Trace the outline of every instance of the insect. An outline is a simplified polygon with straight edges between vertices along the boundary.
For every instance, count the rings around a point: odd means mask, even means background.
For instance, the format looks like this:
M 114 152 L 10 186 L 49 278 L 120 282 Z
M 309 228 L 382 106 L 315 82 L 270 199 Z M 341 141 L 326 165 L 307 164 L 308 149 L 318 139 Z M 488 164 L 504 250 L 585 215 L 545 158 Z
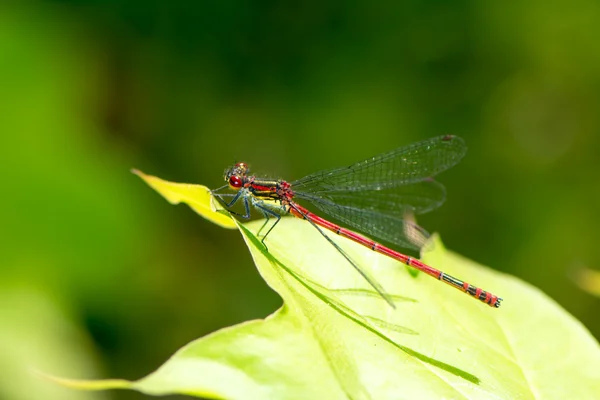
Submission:
M 250 205 L 261 211 L 267 219 L 259 232 L 264 229 L 271 217 L 276 219 L 263 237 L 263 242 L 280 220 L 282 215 L 289 214 L 307 221 L 318 230 L 363 277 L 375 291 L 393 307 L 393 301 L 379 283 L 374 279 L 322 230 L 329 230 L 425 273 L 493 307 L 499 307 L 503 298 L 449 275 L 414 258 L 399 252 L 367 237 L 373 237 L 395 246 L 417 250 L 421 248 L 428 236 L 426 231 L 407 218 L 406 214 L 418 214 L 427 212 L 440 206 L 445 198 L 445 187 L 433 179 L 435 175 L 457 164 L 466 152 L 466 145 L 461 138 L 451 135 L 445 135 L 419 142 L 384 153 L 346 167 L 321 171 L 292 182 L 281 180 L 259 178 L 250 174 L 249 166 L 243 162 L 237 163 L 225 171 L 226 185 L 212 192 L 225 203 L 228 210 L 239 201 L 243 202 L 246 214 L 237 214 L 244 218 L 250 218 Z M 345 228 L 307 210 L 297 200 L 306 201 L 324 213 L 355 229 L 355 231 Z M 228 187 L 236 194 L 218 194 L 217 192 Z M 226 196 L 232 196 L 229 202 L 222 199 Z

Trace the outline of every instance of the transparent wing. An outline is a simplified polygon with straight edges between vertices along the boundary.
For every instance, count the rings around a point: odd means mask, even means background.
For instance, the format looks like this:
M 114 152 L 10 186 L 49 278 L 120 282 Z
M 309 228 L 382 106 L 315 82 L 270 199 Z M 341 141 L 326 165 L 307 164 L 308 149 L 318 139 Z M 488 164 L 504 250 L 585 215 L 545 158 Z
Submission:
M 428 179 L 423 181 L 396 187 L 379 190 L 347 191 L 335 191 L 323 192 L 316 194 L 299 191 L 295 192 L 295 198 L 307 200 L 311 203 L 321 203 L 329 210 L 336 207 L 343 207 L 351 209 L 358 209 L 368 212 L 390 215 L 396 217 L 403 218 L 408 214 L 422 214 L 437 208 L 444 202 L 446 195 L 445 187 L 440 183 L 432 179 Z
M 324 198 L 308 196 L 297 196 L 305 198 L 324 213 L 337 220 L 348 227 L 353 228 L 370 237 L 398 247 L 417 250 L 421 249 L 429 236 L 428 232 L 419 226 L 410 219 L 415 209 L 398 207 L 393 210 L 388 209 L 389 203 L 381 201 L 372 203 L 365 208 L 358 205 L 356 197 L 344 204 L 338 203 Z
M 430 178 L 458 163 L 466 152 L 466 146 L 463 140 L 457 136 L 447 135 L 433 138 L 396 149 L 365 160 L 346 167 L 318 172 L 291 183 L 293 189 L 307 193 L 324 194 L 333 192 L 346 191 L 380 190 L 417 182 Z

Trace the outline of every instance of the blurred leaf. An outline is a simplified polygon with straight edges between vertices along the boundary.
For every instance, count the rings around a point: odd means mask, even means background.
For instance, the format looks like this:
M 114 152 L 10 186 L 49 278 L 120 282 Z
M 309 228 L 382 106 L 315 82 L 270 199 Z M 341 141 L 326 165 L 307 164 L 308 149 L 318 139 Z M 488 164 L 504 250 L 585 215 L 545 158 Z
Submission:
M 98 374 L 98 369 L 91 343 L 85 333 L 68 314 L 57 297 L 37 285 L 17 280 L 4 281 L 0 289 L 0 320 L 2 324 L 0 331 L 0 352 L 2 356 L 0 363 L 0 398 L 14 400 L 26 399 L 69 400 L 107 399 L 107 394 L 74 392 L 42 380 L 33 372 L 37 370 L 53 371 L 81 376 Z
M 136 382 L 60 380 L 64 385 L 90 389 L 127 387 L 152 395 L 179 393 L 213 398 L 250 399 L 291 399 L 324 398 L 330 399 L 449 398 L 505 399 L 514 398 L 564 398 L 593 399 L 600 393 L 600 350 L 597 342 L 581 324 L 537 289 L 513 277 L 495 272 L 446 250 L 437 238 L 433 250 L 423 255 L 423 260 L 455 276 L 466 277 L 504 297 L 504 306 L 497 311 L 421 274 L 415 278 L 393 260 L 343 238 L 331 235 L 360 265 L 368 265 L 394 298 L 397 308 L 389 307 L 320 235 L 312 226 L 299 219 L 284 218 L 268 238 L 268 253 L 254 233 L 264 222 L 259 221 L 239 226 L 262 276 L 284 299 L 284 306 L 265 320 L 252 321 L 218 331 L 185 346 L 155 372 Z M 213 219 L 208 197 L 193 185 L 179 185 L 179 198 L 189 200 L 206 219 Z
M 596 271 L 591 269 L 585 268 L 579 268 L 575 273 L 573 278 L 576 284 L 583 290 L 593 295 L 600 296 L 600 271 Z

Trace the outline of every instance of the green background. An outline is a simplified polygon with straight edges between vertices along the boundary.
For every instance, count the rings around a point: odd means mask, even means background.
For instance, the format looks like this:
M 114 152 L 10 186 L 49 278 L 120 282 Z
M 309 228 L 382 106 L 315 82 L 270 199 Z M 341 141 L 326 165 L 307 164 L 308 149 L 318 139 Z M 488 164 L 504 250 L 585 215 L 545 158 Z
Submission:
M 142 399 L 143 395 L 129 392 L 79 393 L 43 385 L 23 371 L 28 367 L 77 378 L 110 377 L 137 379 L 162 364 L 178 347 L 219 328 L 270 314 L 281 302 L 259 277 L 240 235 L 202 220 L 185 207 L 172 207 L 128 171 L 132 166 L 169 180 L 221 186 L 223 170 L 237 159 L 250 163 L 256 173 L 293 180 L 320 169 L 342 166 L 395 147 L 442 134 L 457 134 L 466 140 L 470 151 L 460 164 L 439 178 L 448 188 L 448 200 L 441 209 L 419 218 L 420 225 L 440 233 L 447 247 L 477 261 L 519 277 L 542 289 L 600 337 L 599 300 L 579 290 L 569 277 L 579 267 L 599 268 L 600 152 L 600 3 L 594 1 L 550 2 L 411 1 L 407 2 L 219 2 L 81 1 L 5 1 L 0 4 L 0 222 L 0 398 L 31 399 L 34 392 L 49 398 Z

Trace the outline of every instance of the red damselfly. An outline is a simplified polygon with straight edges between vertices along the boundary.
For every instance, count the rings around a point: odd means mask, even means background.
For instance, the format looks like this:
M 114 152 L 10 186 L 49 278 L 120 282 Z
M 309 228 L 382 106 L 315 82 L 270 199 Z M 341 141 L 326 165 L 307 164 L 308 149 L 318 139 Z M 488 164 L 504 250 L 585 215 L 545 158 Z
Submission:
M 449 275 L 414 258 L 401 253 L 358 233 L 331 222 L 311 212 L 297 203 L 296 199 L 305 200 L 326 214 L 366 235 L 374 237 L 392 245 L 419 251 L 429 234 L 406 216 L 428 212 L 440 206 L 445 199 L 445 188 L 432 177 L 454 165 L 466 154 L 466 145 L 461 138 L 451 135 L 445 135 L 402 147 L 345 167 L 322 171 L 292 182 L 260 178 L 249 174 L 249 166 L 241 161 L 225 171 L 227 184 L 213 192 L 229 209 L 240 200 L 244 202 L 245 214 L 234 213 L 244 218 L 250 218 L 250 204 L 260 210 L 267 219 L 258 233 L 263 230 L 272 216 L 276 219 L 262 238 L 263 242 L 279 221 L 283 213 L 304 219 L 317 229 L 390 305 L 394 307 L 393 301 L 380 284 L 355 262 L 341 247 L 325 234 L 321 228 L 329 230 L 412 267 L 452 286 L 493 307 L 499 307 L 502 298 Z M 216 193 L 228 187 L 237 193 L 231 194 Z M 231 201 L 224 201 L 224 196 L 232 196 Z

